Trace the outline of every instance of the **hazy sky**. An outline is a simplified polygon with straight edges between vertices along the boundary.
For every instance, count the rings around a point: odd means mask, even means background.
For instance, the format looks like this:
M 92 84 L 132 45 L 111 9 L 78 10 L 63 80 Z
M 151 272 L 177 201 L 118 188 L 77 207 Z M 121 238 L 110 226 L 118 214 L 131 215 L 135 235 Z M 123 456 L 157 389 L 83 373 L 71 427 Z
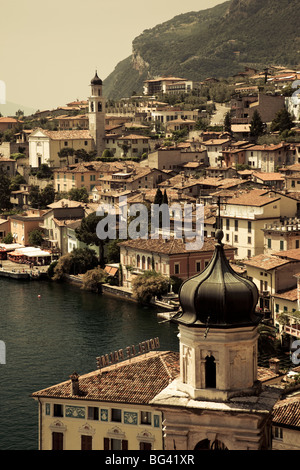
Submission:
M 77 99 L 86 99 L 89 94 L 89 84 L 96 68 L 101 79 L 105 79 L 120 61 L 131 55 L 133 39 L 144 31 L 172 18 L 178 14 L 210 8 L 225 0 L 95 0 L 20 0 L 10 1 L 0 0 L 0 79 L 6 83 L 6 101 L 42 110 L 51 109 Z

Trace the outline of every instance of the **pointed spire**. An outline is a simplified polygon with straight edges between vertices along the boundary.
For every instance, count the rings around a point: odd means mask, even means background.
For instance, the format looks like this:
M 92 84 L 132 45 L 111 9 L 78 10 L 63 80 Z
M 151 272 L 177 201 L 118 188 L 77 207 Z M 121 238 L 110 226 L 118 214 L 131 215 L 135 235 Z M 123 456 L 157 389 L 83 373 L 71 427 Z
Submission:
M 102 81 L 99 77 L 97 73 L 97 69 L 95 72 L 95 76 L 94 77 L 91 81 L 91 85 L 102 85 Z

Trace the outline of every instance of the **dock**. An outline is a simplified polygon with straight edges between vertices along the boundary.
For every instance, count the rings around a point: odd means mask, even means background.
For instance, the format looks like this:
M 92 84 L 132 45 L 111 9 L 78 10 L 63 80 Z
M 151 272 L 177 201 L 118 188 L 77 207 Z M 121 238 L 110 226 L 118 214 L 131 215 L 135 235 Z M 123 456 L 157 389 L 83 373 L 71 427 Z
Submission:
M 32 268 L 26 264 L 18 264 L 8 260 L 1 260 L 0 265 L 0 277 L 10 278 L 17 280 L 27 280 L 38 279 L 45 276 L 48 270 L 48 266 L 36 266 Z

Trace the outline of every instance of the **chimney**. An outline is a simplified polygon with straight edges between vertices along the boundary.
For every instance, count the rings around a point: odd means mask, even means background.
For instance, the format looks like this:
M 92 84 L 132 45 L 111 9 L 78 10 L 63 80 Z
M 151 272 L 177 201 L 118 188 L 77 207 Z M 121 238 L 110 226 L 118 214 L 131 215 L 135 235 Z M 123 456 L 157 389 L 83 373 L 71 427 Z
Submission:
M 74 395 L 79 395 L 79 376 L 76 371 L 70 376 L 71 382 L 71 394 Z
M 280 373 L 279 372 L 279 363 L 280 363 L 279 359 L 275 358 L 270 358 L 269 361 L 269 366 L 270 370 L 271 370 L 276 374 Z

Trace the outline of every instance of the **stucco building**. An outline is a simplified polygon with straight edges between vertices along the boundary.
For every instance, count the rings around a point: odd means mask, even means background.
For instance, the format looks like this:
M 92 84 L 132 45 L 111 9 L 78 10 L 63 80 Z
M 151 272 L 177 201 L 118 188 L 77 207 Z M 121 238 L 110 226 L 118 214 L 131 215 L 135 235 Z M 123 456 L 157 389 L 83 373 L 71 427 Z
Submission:
M 155 239 L 150 238 L 145 240 L 141 239 L 126 240 L 120 243 L 120 263 L 122 267 L 123 279 L 123 287 L 131 288 L 132 280 L 137 276 L 148 270 L 154 270 L 167 277 L 171 277 L 175 276 L 182 280 L 184 280 L 202 271 L 209 263 L 212 257 L 214 249 L 214 238 L 205 238 L 202 248 L 199 250 L 188 249 L 185 241 L 181 239 L 170 238 L 170 240 L 161 238 Z M 230 246 L 225 247 L 228 258 L 234 260 L 234 249 Z
M 295 217 L 297 213 L 297 201 L 281 193 L 273 191 L 255 189 L 249 191 L 241 192 L 235 196 L 226 200 L 221 212 L 222 222 L 226 243 L 230 243 L 237 248 L 236 257 L 240 259 L 250 258 L 264 252 L 264 232 L 265 224 L 273 224 L 279 221 L 281 217 Z

